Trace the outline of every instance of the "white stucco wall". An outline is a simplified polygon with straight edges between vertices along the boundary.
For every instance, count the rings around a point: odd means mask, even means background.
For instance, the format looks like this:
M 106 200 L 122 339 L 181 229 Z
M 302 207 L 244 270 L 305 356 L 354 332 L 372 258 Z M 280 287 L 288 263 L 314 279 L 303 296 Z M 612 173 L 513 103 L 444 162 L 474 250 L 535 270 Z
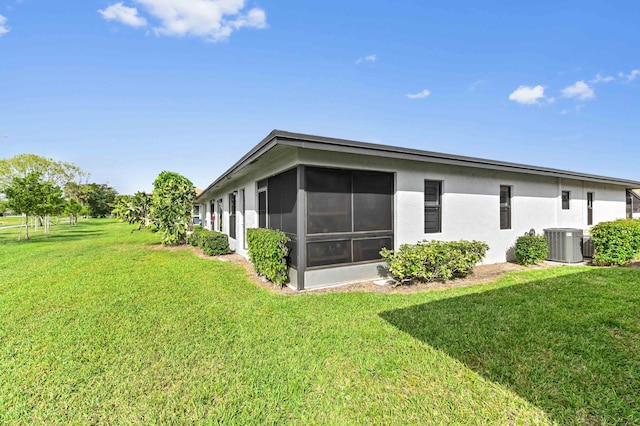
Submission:
M 532 229 L 541 234 L 545 228 L 572 228 L 587 229 L 587 192 L 594 192 L 594 223 L 622 218 L 626 216 L 625 187 L 619 186 L 537 175 L 450 165 L 286 147 L 279 147 L 244 169 L 239 173 L 202 196 L 201 203 L 205 226 L 211 227 L 210 200 L 222 199 L 224 204 L 223 231 L 229 233 L 228 194 L 238 190 L 237 239 L 229 241 L 232 248 L 245 257 L 244 229 L 258 227 L 257 198 L 257 181 L 285 171 L 299 164 L 337 168 L 371 170 L 392 172 L 395 176 L 394 217 L 395 249 L 405 243 L 414 243 L 423 239 L 456 240 L 463 239 L 485 241 L 490 248 L 484 263 L 502 262 L 513 259 L 512 248 L 517 238 Z M 424 234 L 424 179 L 442 181 L 442 232 Z M 334 268 L 323 274 L 317 270 L 307 271 L 305 287 L 324 285 L 322 280 L 347 282 L 362 279 L 366 268 L 371 268 L 371 278 L 377 277 L 377 263 Z M 501 185 L 511 186 L 512 229 L 500 230 L 499 190 Z M 564 189 L 571 192 L 570 210 L 562 210 L 561 193 Z M 245 190 L 245 218 L 241 215 L 242 206 L 240 198 L 241 189 Z M 353 274 L 349 273 L 348 268 L 353 268 Z
M 462 239 L 484 241 L 490 246 L 484 264 L 497 263 L 513 259 L 512 248 L 517 238 L 532 229 L 541 234 L 545 228 L 574 228 L 587 229 L 587 192 L 594 192 L 594 223 L 626 217 L 625 187 L 536 175 L 458 166 L 318 151 L 305 150 L 300 152 L 300 162 L 309 165 L 357 169 L 367 169 L 394 172 L 396 176 L 395 215 L 395 249 L 405 243 L 414 243 L 423 239 L 435 239 L 449 241 Z M 424 234 L 424 179 L 442 181 L 442 232 Z M 499 205 L 499 193 L 501 184 L 512 188 L 512 227 L 508 230 L 500 230 Z M 562 210 L 561 194 L 563 190 L 571 191 L 570 210 Z

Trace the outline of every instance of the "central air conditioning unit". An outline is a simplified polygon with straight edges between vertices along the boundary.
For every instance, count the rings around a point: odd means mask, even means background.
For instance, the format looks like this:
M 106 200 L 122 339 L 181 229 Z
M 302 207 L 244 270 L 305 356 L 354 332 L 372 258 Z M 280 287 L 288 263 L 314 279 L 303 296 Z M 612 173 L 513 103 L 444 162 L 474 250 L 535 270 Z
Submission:
M 543 229 L 549 246 L 549 252 L 547 260 L 565 263 L 578 263 L 583 261 L 582 245 L 583 233 L 583 229 L 565 228 Z

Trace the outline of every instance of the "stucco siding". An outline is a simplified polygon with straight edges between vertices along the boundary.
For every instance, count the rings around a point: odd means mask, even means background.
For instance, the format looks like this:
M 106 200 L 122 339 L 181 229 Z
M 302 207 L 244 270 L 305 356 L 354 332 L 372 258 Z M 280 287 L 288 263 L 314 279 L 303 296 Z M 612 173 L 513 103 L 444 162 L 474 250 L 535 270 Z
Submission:
M 532 229 L 540 235 L 545 228 L 566 227 L 587 229 L 586 192 L 595 192 L 594 223 L 621 218 L 625 216 L 625 187 L 527 174 L 430 163 L 309 150 L 302 150 L 300 160 L 306 164 L 329 167 L 364 169 L 395 172 L 396 193 L 394 202 L 395 220 L 395 249 L 405 243 L 414 243 L 423 239 L 435 239 L 448 241 L 463 239 L 485 241 L 490 247 L 484 262 L 488 264 L 513 260 L 513 246 L 517 238 Z M 442 233 L 424 233 L 424 179 L 442 181 Z M 511 229 L 500 229 L 499 193 L 501 184 L 511 187 Z M 570 210 L 562 210 L 561 193 L 564 189 L 571 191 Z
M 622 185 L 528 173 L 385 157 L 288 146 L 277 146 L 210 187 L 198 199 L 203 217 L 203 227 L 212 228 L 210 204 L 212 200 L 223 199 L 223 232 L 229 235 L 229 194 L 237 190 L 237 239 L 230 239 L 230 246 L 239 254 L 248 257 L 244 239 L 244 230 L 258 227 L 257 196 L 257 182 L 300 165 L 347 169 L 367 170 L 393 173 L 395 194 L 393 198 L 395 250 L 403 243 L 413 243 L 425 239 L 435 239 L 449 241 L 462 239 L 485 241 L 490 247 L 484 262 L 488 264 L 513 260 L 513 246 L 517 238 L 532 229 L 540 235 L 547 228 L 573 228 L 588 229 L 587 193 L 594 192 L 593 223 L 624 218 L 626 213 L 626 187 Z M 304 273 L 304 288 L 311 288 L 377 278 L 379 262 L 346 266 L 308 269 Z M 424 192 L 424 180 L 442 181 L 441 212 L 441 233 L 425 233 Z M 510 188 L 511 229 L 500 229 L 500 189 L 502 185 Z M 562 191 L 570 191 L 570 209 L 562 209 Z M 244 217 L 242 213 L 241 190 L 244 190 Z

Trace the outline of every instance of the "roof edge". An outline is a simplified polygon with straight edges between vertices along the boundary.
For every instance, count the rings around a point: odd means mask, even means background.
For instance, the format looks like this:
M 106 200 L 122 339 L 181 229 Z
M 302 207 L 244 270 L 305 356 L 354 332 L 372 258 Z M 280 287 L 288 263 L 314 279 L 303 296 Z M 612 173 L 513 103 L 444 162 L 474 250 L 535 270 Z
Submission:
M 501 161 L 408 148 L 343 139 L 319 136 L 274 129 L 259 143 L 204 190 L 197 198 L 203 196 L 212 188 L 233 173 L 249 164 L 274 146 L 283 142 L 287 145 L 297 145 L 303 148 L 312 148 L 323 149 L 319 146 L 308 146 L 316 144 L 336 146 L 336 150 L 345 149 L 353 149 L 371 151 L 375 154 L 398 158 L 413 159 L 420 161 L 434 160 L 441 163 L 457 164 L 470 167 L 501 170 L 558 177 L 572 179 L 578 179 L 626 186 L 630 188 L 640 188 L 640 181 L 610 177 L 566 170 Z

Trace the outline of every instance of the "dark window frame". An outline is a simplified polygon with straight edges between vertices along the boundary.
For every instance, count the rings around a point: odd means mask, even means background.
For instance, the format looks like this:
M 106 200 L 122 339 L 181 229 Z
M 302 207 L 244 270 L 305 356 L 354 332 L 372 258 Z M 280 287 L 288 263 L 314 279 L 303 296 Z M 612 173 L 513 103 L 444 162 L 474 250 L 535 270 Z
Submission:
M 562 210 L 570 210 L 571 191 L 565 190 L 564 189 L 561 193 L 561 198 Z
M 432 180 L 424 179 L 424 190 L 423 194 L 424 198 L 424 233 L 438 233 L 442 232 L 442 207 L 443 181 L 439 180 Z M 428 218 L 429 212 L 435 212 L 437 217 L 435 227 L 428 227 Z M 436 199 L 428 200 L 428 190 L 431 185 L 431 189 L 436 189 Z
M 507 230 L 512 229 L 512 187 L 507 185 L 501 185 L 500 188 L 499 202 L 500 206 L 500 230 Z M 503 202 L 503 193 L 505 194 Z
M 595 198 L 595 193 L 593 192 L 587 192 L 587 225 L 593 225 L 593 206 Z
M 269 224 L 268 223 L 268 181 L 269 180 L 265 179 L 257 182 L 257 196 L 258 228 L 268 228 Z
M 236 226 L 237 212 L 236 214 L 237 208 L 237 201 L 236 192 L 231 192 L 228 197 L 229 201 L 229 237 L 236 240 L 237 234 Z

